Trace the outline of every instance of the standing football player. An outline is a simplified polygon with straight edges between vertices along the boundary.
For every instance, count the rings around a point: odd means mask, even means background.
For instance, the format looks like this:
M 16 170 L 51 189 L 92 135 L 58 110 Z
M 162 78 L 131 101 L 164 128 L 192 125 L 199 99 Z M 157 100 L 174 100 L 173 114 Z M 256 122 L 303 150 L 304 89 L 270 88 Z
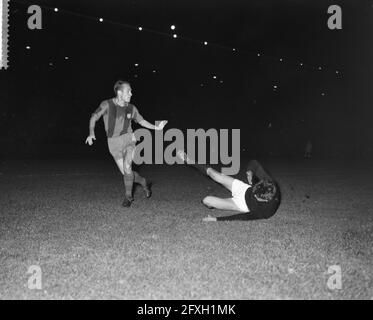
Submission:
M 103 116 L 109 151 L 114 159 L 119 169 L 123 176 L 125 189 L 125 196 L 122 206 L 129 207 L 134 199 L 132 195 L 133 183 L 139 183 L 143 188 L 148 199 L 151 195 L 150 187 L 145 178 L 141 177 L 138 173 L 132 170 L 132 163 L 135 150 L 136 140 L 131 125 L 132 119 L 145 128 L 155 130 L 162 130 L 168 121 L 163 121 L 156 126 L 143 119 L 138 110 L 130 101 L 132 96 L 132 90 L 129 82 L 120 80 L 115 83 L 114 87 L 115 97 L 104 101 L 100 105 L 90 118 L 89 127 L 89 134 L 85 143 L 92 145 L 94 140 L 96 140 L 94 131 L 96 122 Z

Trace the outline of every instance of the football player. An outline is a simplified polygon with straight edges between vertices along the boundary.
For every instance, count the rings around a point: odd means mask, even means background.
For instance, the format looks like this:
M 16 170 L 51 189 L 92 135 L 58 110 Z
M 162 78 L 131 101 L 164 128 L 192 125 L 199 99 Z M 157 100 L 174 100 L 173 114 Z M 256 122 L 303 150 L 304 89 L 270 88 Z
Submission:
M 263 168 L 258 161 L 254 160 L 250 161 L 246 169 L 247 183 L 229 176 L 223 174 L 206 165 L 196 164 L 192 161 L 184 151 L 180 150 L 177 153 L 178 157 L 183 160 L 186 164 L 191 165 L 229 190 L 232 195 L 230 198 L 221 198 L 213 196 L 207 196 L 201 201 L 209 208 L 213 208 L 238 212 L 238 214 L 219 217 L 207 216 L 202 220 L 207 222 L 237 220 L 252 220 L 267 219 L 273 216 L 276 212 L 280 204 L 281 198 L 280 190 L 278 185 L 274 180 Z
M 89 126 L 89 135 L 86 140 L 89 145 L 93 145 L 93 140 L 96 140 L 94 131 L 96 122 L 103 116 L 109 151 L 114 159 L 120 171 L 123 176 L 125 189 L 125 197 L 123 203 L 123 207 L 129 207 L 134 199 L 132 195 L 133 182 L 141 184 L 148 198 L 151 196 L 151 192 L 150 187 L 145 178 L 141 177 L 138 173 L 132 170 L 132 163 L 135 150 L 136 140 L 131 125 L 133 120 L 137 123 L 146 128 L 154 130 L 162 130 L 168 121 L 163 121 L 157 126 L 150 123 L 143 118 L 136 107 L 130 103 L 132 95 L 132 89 L 129 82 L 120 80 L 115 83 L 114 87 L 115 97 L 104 101 L 100 105 L 91 116 Z

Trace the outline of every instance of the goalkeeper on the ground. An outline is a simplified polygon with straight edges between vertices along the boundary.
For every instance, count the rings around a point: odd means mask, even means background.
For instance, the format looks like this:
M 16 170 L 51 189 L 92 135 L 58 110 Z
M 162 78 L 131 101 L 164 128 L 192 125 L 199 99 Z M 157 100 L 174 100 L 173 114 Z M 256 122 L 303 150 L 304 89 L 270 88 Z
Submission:
M 185 163 L 194 167 L 228 189 L 233 196 L 229 198 L 221 198 L 213 196 L 207 196 L 202 200 L 203 204 L 210 208 L 239 212 L 238 214 L 227 216 L 217 217 L 213 217 L 209 215 L 202 220 L 205 221 L 218 221 L 241 220 L 252 220 L 267 219 L 273 216 L 276 212 L 280 204 L 281 198 L 280 190 L 278 185 L 275 181 L 263 168 L 258 161 L 254 160 L 250 161 L 247 167 L 246 172 L 248 183 L 242 181 L 223 174 L 206 165 L 195 164 L 184 151 L 179 150 L 177 154 Z

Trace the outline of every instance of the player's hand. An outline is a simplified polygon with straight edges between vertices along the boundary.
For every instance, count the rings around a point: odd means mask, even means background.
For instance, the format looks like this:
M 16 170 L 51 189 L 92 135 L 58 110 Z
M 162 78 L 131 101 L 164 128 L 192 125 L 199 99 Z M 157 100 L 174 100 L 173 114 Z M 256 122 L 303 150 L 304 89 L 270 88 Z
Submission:
M 163 130 L 163 128 L 164 128 L 168 121 L 166 120 L 164 120 L 160 122 L 155 128 L 155 130 Z
M 202 221 L 207 222 L 215 222 L 217 221 L 216 217 L 211 217 L 213 216 L 209 215 L 208 216 L 202 219 Z
M 96 139 L 94 135 L 89 135 L 86 140 L 85 143 L 90 145 L 90 147 L 93 143 L 93 140 L 97 140 Z

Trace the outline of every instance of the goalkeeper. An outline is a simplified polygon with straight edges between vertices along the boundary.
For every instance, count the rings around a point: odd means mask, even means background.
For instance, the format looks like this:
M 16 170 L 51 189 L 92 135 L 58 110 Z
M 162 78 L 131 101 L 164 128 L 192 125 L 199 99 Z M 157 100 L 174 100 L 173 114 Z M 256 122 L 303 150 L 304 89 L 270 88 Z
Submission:
M 195 164 L 187 155 L 184 151 L 178 151 L 178 157 L 182 159 L 186 164 L 191 165 L 225 187 L 232 193 L 232 197 L 228 198 L 220 198 L 212 196 L 207 196 L 202 200 L 203 204 L 210 208 L 239 212 L 238 214 L 219 217 L 213 217 L 209 215 L 202 220 L 208 222 L 220 221 L 241 220 L 252 220 L 267 219 L 273 216 L 276 212 L 280 204 L 281 198 L 280 190 L 278 185 L 274 180 L 263 168 L 258 161 L 254 160 L 250 161 L 247 167 L 246 173 L 248 184 L 242 181 L 223 174 L 205 165 Z

